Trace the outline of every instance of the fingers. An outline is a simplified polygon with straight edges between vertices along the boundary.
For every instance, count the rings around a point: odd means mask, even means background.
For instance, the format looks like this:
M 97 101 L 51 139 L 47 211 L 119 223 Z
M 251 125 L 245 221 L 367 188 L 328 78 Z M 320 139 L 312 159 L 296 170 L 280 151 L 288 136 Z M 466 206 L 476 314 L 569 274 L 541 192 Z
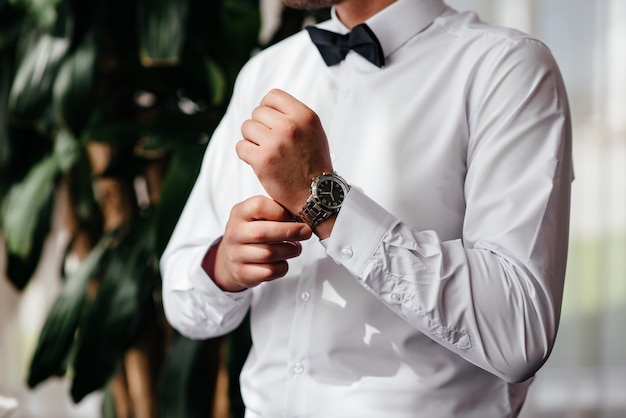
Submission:
M 253 111 L 251 119 L 244 121 L 241 127 L 241 131 L 243 139 L 236 144 L 236 152 L 240 159 L 253 167 L 259 164 L 256 160 L 265 155 L 272 155 L 271 151 L 268 153 L 267 147 L 274 148 L 280 144 L 279 139 L 285 137 L 282 133 L 280 127 L 287 121 L 281 113 L 268 107 L 260 106 Z
M 239 223 L 232 223 L 227 225 L 226 232 L 230 239 L 242 245 L 265 245 L 269 243 L 273 243 L 296 242 L 309 239 L 312 234 L 311 228 L 307 224 L 293 222 L 279 221 L 256 220 Z
M 217 255 L 215 259 L 213 280 L 222 290 L 235 292 L 256 286 L 264 282 L 274 280 L 287 274 L 289 266 L 287 260 L 300 254 L 301 248 L 300 244 L 291 243 L 267 244 L 267 249 L 260 246 L 256 249 L 246 245 L 238 245 L 223 239 L 217 249 Z
M 287 92 L 279 89 L 272 89 L 263 98 L 260 105 L 273 109 L 283 114 L 287 114 L 304 109 L 308 109 L 308 107 Z
M 232 259 L 240 262 L 254 264 L 270 264 L 280 262 L 294 258 L 300 255 L 302 251 L 302 245 L 298 242 L 287 241 L 283 242 L 263 243 L 245 245 L 240 247 L 236 253 L 230 255 Z
M 246 221 L 257 221 L 261 220 L 274 221 L 289 221 L 293 219 L 293 216 L 282 206 L 275 201 L 265 196 L 253 196 L 234 206 L 231 212 L 231 218 L 241 218 Z
M 295 242 L 305 240 L 311 237 L 311 229 L 305 224 L 293 222 L 258 221 L 244 223 L 238 226 L 227 227 L 226 233 L 235 241 L 241 244 L 250 244 L 248 245 L 260 244 L 289 242 Z
M 253 287 L 262 282 L 276 279 L 284 276 L 288 271 L 288 265 L 287 260 L 298 256 L 301 252 L 301 246 L 299 243 L 287 242 L 282 243 L 273 243 L 267 244 L 249 245 L 237 247 L 229 247 L 225 249 L 227 258 L 229 263 L 233 279 L 243 287 Z
M 285 110 L 281 111 L 268 106 L 262 103 L 252 111 L 251 118 L 243 122 L 241 129 L 243 139 L 259 146 L 268 145 L 275 145 L 277 140 L 290 137 L 297 129 L 297 123 L 289 117 Z M 284 102 L 283 106 L 288 105 Z
M 251 121 L 256 122 L 269 129 L 281 122 L 287 120 L 288 118 L 286 113 L 280 111 L 262 104 L 254 109 L 251 115 Z
M 260 145 L 262 140 L 272 134 L 272 128 L 279 124 L 284 119 L 282 114 L 275 110 L 268 107 L 259 106 L 252 112 L 251 119 L 246 120 L 242 125 L 241 130 L 243 138 L 257 145 Z
M 299 256 L 303 248 L 299 241 L 309 239 L 312 235 L 312 231 L 308 225 L 300 223 L 290 222 L 291 216 L 284 208 L 269 198 L 262 196 L 256 196 L 238 204 L 233 208 L 223 237 L 218 247 L 215 265 L 215 282 L 224 290 L 236 291 L 255 286 L 262 282 L 276 279 L 285 275 L 288 270 L 287 260 Z
M 251 119 L 244 122 L 241 129 L 245 128 L 244 138 L 252 140 L 254 142 L 253 138 L 258 137 L 260 133 L 261 136 L 269 134 L 272 130 L 281 127 L 289 128 L 289 122 L 292 118 L 296 118 L 315 114 L 312 110 L 289 94 L 281 90 L 274 89 L 266 94 L 259 105 L 252 112 Z M 296 124 L 292 123 L 292 128 L 296 129 Z M 250 134 L 246 136 L 246 131 Z M 266 127 L 267 130 L 261 129 Z
M 282 261 L 270 264 L 237 264 L 238 269 L 234 273 L 235 282 L 239 285 L 239 290 L 255 287 L 262 283 L 274 280 L 283 277 L 287 274 L 289 267 L 287 261 Z

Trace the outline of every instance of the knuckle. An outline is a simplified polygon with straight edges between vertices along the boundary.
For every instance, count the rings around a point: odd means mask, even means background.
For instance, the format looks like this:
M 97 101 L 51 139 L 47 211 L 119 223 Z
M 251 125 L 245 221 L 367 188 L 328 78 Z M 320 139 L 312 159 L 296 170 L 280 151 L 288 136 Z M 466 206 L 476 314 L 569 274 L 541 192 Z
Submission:
M 262 226 L 260 222 L 252 222 L 249 229 L 249 235 L 252 241 L 256 242 L 260 242 L 264 240 L 266 235 L 265 230 Z
M 259 261 L 264 262 L 271 262 L 273 258 L 274 255 L 272 251 L 269 247 L 263 247 L 259 249 L 258 254 Z
M 299 130 L 299 126 L 298 125 L 295 121 L 291 120 L 285 120 L 282 127 L 284 135 L 291 137 L 296 136 Z
M 241 202 L 235 203 L 232 207 L 230 211 L 230 216 L 231 218 L 235 217 L 240 213 L 241 213 L 245 206 L 245 201 L 243 201 Z
M 268 99 L 273 99 L 277 96 L 278 96 L 280 91 L 276 88 L 273 88 L 269 90 L 265 97 Z
M 252 212 L 253 213 L 259 213 L 263 211 L 265 204 L 265 199 L 261 196 L 253 196 L 247 201 L 248 205 L 248 210 Z
M 303 112 L 302 117 L 305 122 L 310 125 L 311 124 L 317 124 L 319 119 L 317 114 L 313 111 L 310 109 L 305 109 Z

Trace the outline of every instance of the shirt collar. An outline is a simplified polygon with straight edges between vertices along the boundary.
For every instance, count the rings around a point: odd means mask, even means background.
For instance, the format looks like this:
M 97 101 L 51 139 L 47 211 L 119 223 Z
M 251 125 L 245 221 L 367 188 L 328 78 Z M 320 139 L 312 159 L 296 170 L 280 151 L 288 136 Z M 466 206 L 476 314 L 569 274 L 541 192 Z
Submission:
M 397 0 L 365 22 L 376 35 L 382 47 L 385 57 L 387 57 L 414 36 L 430 25 L 436 17 L 440 15 L 446 7 L 444 0 Z M 331 10 L 331 19 L 323 26 L 327 29 L 340 33 L 346 33 L 350 30 L 340 21 L 333 6 Z

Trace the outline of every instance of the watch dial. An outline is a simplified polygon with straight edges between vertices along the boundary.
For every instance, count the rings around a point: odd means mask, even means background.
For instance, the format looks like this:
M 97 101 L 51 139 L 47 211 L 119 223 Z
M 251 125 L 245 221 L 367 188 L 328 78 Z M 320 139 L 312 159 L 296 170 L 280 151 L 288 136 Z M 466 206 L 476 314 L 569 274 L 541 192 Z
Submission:
M 334 209 L 339 207 L 343 201 L 345 197 L 345 191 L 341 185 L 342 184 L 335 182 L 333 179 L 329 178 L 327 179 L 323 179 L 318 183 L 317 188 L 317 196 L 319 200 L 322 204 L 330 209 Z

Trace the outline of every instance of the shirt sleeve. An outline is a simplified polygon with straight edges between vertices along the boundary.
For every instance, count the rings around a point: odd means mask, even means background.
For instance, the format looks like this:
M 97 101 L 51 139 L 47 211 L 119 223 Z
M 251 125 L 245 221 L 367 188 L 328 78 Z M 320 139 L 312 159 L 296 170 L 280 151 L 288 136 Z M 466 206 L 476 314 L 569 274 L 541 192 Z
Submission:
M 223 335 L 235 329 L 242 321 L 250 306 L 251 296 L 250 290 L 235 293 L 225 292 L 218 288 L 213 281 L 201 267 L 202 261 L 210 246 L 215 244 L 221 237 L 231 209 L 241 194 L 236 192 L 242 188 L 238 181 L 241 164 L 236 155 L 234 142 L 239 136 L 239 124 L 244 119 L 236 94 L 233 98 L 225 115 L 213 134 L 204 156 L 200 172 L 166 248 L 160 260 L 164 312 L 169 323 L 182 334 L 192 339 L 201 339 Z
M 354 186 L 348 195 L 330 237 L 323 242 L 329 255 L 353 274 L 362 285 L 411 325 L 469 361 L 509 382 L 519 382 L 531 377 L 546 360 L 555 340 L 560 314 L 568 246 L 570 188 L 572 179 L 570 118 L 565 90 L 557 67 L 548 49 L 535 40 L 522 40 L 499 50 L 489 69 L 476 82 L 476 93 L 469 97 L 468 125 L 470 129 L 464 194 L 466 202 L 463 229 L 459 239 L 443 241 L 434 230 L 415 230 L 393 216 Z

